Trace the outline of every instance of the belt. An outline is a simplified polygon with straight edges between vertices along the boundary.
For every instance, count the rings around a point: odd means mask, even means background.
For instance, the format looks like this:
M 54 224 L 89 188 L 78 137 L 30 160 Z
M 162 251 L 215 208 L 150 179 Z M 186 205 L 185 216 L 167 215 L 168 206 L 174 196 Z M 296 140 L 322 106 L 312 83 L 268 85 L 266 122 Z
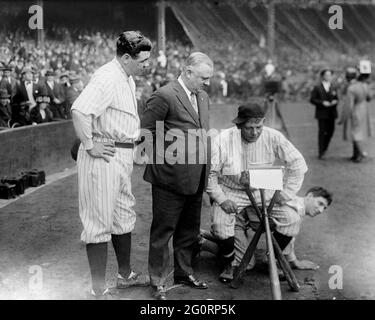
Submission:
M 115 147 L 119 148 L 123 148 L 132 149 L 136 146 L 135 145 L 134 143 L 127 143 L 115 142 L 114 145 L 115 143 Z

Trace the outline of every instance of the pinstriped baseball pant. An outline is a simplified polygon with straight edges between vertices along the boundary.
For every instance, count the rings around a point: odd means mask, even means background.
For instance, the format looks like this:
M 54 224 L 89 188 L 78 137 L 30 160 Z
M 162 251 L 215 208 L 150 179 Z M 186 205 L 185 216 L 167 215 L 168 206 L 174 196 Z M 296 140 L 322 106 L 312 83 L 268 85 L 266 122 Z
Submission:
M 80 147 L 77 160 L 78 174 L 79 198 L 79 213 L 83 227 L 83 231 L 80 239 L 86 243 L 96 243 L 107 242 L 111 240 L 111 234 L 122 234 L 131 232 L 134 228 L 136 218 L 136 214 L 132 208 L 135 203 L 135 199 L 131 191 L 131 176 L 133 168 L 133 149 L 117 148 L 115 154 L 108 164 L 103 158 L 93 158 L 84 150 Z
M 228 214 L 222 210 L 220 206 L 215 202 L 212 208 L 211 221 L 211 231 L 213 235 L 220 239 L 226 239 L 230 237 L 235 237 L 235 260 L 234 264 L 238 264 L 241 260 L 250 242 L 254 232 L 246 227 L 247 221 L 254 222 L 260 222 L 254 210 L 248 210 L 245 212 L 244 208 L 251 206 L 250 200 L 245 192 L 241 190 L 235 190 L 221 186 L 228 199 L 234 201 L 238 207 L 238 214 Z M 281 206 L 275 205 L 272 211 L 271 218 L 275 224 L 278 232 L 287 236 L 295 237 L 299 232 L 302 219 L 296 211 L 290 207 L 285 205 Z M 258 202 L 257 196 L 255 196 L 256 201 Z M 266 199 L 270 198 L 266 194 Z

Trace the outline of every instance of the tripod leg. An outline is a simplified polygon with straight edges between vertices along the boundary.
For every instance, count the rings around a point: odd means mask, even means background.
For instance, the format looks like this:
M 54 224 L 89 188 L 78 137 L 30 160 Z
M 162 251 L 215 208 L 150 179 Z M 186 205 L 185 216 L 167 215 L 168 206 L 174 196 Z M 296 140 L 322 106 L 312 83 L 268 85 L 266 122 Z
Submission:
M 297 292 L 299 291 L 299 286 L 298 281 L 295 276 L 288 262 L 285 258 L 278 244 L 273 235 L 272 234 L 272 239 L 273 245 L 275 252 L 275 256 L 276 258 L 279 262 L 280 266 L 282 269 L 288 283 L 292 291 Z
M 249 263 L 255 251 L 257 245 L 262 234 L 264 230 L 264 225 L 262 221 L 261 223 L 255 234 L 252 239 L 241 261 L 239 266 L 234 275 L 234 277 L 230 284 L 231 288 L 238 289 L 242 283 L 242 278 L 247 266 Z

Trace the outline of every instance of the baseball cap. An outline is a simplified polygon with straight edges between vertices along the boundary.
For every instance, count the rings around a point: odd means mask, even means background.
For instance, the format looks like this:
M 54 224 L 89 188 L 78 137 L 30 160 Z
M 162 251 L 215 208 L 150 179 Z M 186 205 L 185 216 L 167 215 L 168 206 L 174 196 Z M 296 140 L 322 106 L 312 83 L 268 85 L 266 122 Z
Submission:
M 238 110 L 238 114 L 237 116 L 232 122 L 236 124 L 240 124 L 243 123 L 252 118 L 264 118 L 265 116 L 265 110 L 263 106 L 258 102 L 250 102 L 246 104 L 239 106 Z

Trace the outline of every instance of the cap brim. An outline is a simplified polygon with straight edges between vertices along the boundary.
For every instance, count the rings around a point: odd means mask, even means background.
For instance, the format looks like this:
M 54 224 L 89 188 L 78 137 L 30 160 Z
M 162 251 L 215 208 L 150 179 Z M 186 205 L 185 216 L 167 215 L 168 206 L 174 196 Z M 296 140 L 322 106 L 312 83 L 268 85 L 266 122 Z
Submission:
M 235 124 L 240 124 L 247 121 L 247 119 L 245 118 L 237 117 L 231 121 Z

